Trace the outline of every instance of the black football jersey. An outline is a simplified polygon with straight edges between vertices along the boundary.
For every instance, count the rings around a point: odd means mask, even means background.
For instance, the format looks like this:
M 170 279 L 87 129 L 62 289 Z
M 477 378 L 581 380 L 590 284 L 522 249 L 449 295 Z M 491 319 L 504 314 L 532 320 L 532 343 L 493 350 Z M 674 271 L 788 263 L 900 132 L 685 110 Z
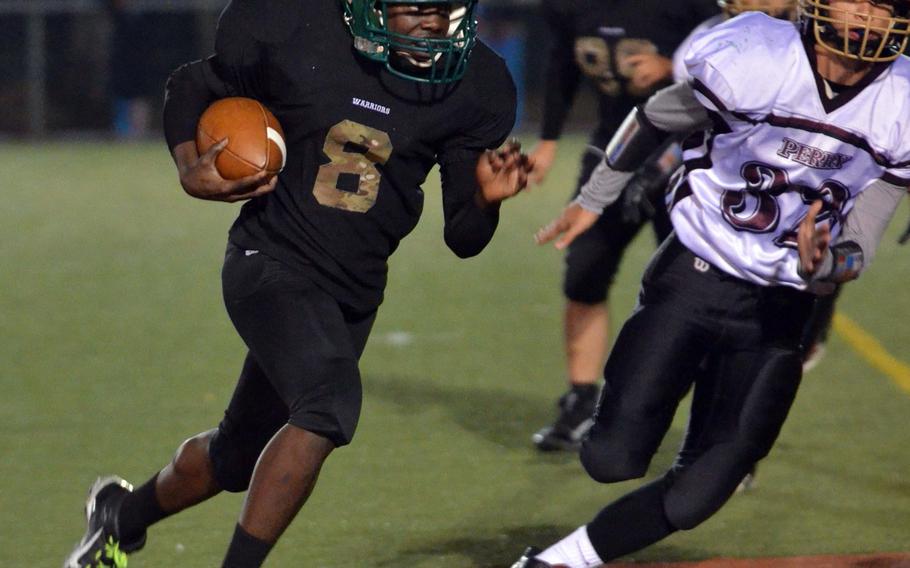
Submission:
M 514 123 L 515 87 L 503 61 L 479 40 L 471 54 L 467 73 L 457 85 L 433 86 L 397 77 L 356 53 L 338 0 L 272 0 L 268 2 L 233 0 L 222 14 L 217 32 L 215 55 L 208 59 L 210 89 L 215 96 L 247 96 L 261 101 L 276 115 L 286 135 L 287 161 L 275 191 L 247 202 L 230 231 L 230 240 L 243 248 L 255 249 L 305 270 L 340 302 L 358 311 L 372 311 L 381 301 L 387 273 L 387 258 L 416 224 L 423 208 L 422 183 L 435 163 L 442 164 L 444 194 L 453 184 L 446 185 L 446 165 L 469 161 L 471 169 L 483 150 L 501 145 Z
M 634 54 L 656 53 L 671 59 L 676 48 L 698 24 L 719 11 L 715 0 L 543 0 L 543 10 L 551 31 L 551 48 L 547 64 L 544 115 L 541 134 L 543 139 L 555 139 L 559 137 L 566 115 L 582 78 L 589 80 L 599 94 L 599 114 L 594 139 L 607 141 L 634 106 L 644 101 L 652 93 L 637 93 L 630 84 L 631 68 L 625 64 L 625 57 Z

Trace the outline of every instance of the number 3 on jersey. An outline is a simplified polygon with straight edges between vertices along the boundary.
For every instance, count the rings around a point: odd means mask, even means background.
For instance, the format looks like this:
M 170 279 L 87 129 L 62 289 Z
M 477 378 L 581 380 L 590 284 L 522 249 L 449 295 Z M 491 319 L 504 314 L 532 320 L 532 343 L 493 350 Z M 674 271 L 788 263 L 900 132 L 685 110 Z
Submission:
M 787 192 L 798 192 L 804 204 L 808 205 L 817 200 L 823 201 L 823 208 L 815 221 L 820 222 L 830 219 L 831 227 L 841 221 L 841 214 L 851 195 L 849 189 L 838 181 L 831 179 L 825 181 L 817 188 L 791 185 L 786 172 L 776 167 L 758 162 L 748 162 L 741 168 L 741 174 L 746 183 L 745 190 L 725 190 L 721 197 L 721 209 L 725 220 L 737 230 L 759 233 L 772 232 L 776 230 L 781 213 L 778 197 Z M 774 241 L 778 246 L 795 248 L 797 244 L 796 236 L 801 219 L 793 227 L 777 236 Z
M 376 165 L 384 165 L 392 154 L 393 149 L 390 138 L 385 132 L 348 120 L 344 120 L 334 125 L 328 132 L 323 149 L 330 162 L 320 166 L 313 189 L 314 196 L 321 205 L 353 212 L 364 213 L 373 207 L 377 199 L 382 175 Z

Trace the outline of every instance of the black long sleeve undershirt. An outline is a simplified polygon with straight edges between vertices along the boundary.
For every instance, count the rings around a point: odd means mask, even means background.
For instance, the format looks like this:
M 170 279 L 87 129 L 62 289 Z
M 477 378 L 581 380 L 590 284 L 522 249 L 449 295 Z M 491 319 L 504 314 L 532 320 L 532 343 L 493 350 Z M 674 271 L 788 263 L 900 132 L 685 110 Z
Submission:
M 544 3 L 543 12 L 551 31 L 551 42 L 546 66 L 545 89 L 541 135 L 542 140 L 555 140 L 559 138 L 581 81 L 581 72 L 575 62 L 574 53 L 574 32 L 571 18 Z
M 496 230 L 499 219 L 499 204 L 492 204 L 483 209 L 477 203 L 475 196 L 479 190 L 476 178 L 476 160 L 459 160 L 441 165 L 441 176 L 443 192 L 444 232 L 444 239 L 448 247 L 460 258 L 467 258 L 479 254 L 491 240 Z
M 183 142 L 195 140 L 198 121 L 205 110 L 214 100 L 232 95 L 229 86 L 218 78 L 213 71 L 209 59 L 192 62 L 184 65 L 173 72 L 167 81 L 163 114 L 165 138 L 169 149 L 173 151 L 174 147 Z

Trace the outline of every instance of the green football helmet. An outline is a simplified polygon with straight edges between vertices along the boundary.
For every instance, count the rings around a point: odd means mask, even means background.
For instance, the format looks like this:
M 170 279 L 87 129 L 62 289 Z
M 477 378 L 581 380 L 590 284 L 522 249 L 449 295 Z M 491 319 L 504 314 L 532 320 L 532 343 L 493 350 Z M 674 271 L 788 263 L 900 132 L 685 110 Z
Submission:
M 477 0 L 442 1 L 438 0 L 340 0 L 344 8 L 345 21 L 353 37 L 355 49 L 364 56 L 385 66 L 392 74 L 415 81 L 436 84 L 451 83 L 461 79 L 466 70 L 470 53 L 476 41 L 477 24 L 474 15 Z M 445 38 L 417 37 L 396 33 L 388 29 L 388 6 L 395 5 L 444 5 L 449 7 L 449 28 Z

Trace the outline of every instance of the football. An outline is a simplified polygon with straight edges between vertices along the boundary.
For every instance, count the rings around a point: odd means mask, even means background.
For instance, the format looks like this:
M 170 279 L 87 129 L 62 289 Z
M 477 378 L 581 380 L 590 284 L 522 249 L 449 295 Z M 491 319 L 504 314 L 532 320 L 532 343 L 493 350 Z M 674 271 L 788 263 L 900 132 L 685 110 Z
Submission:
M 286 161 L 286 149 L 283 130 L 274 115 L 257 100 L 241 97 L 232 97 L 219 100 L 210 105 L 201 116 L 197 128 L 196 141 L 197 151 L 201 155 L 222 139 L 227 138 L 229 142 L 216 158 L 215 166 L 223 178 L 233 180 L 238 179 L 265 171 L 272 174 L 269 179 L 281 171 Z

